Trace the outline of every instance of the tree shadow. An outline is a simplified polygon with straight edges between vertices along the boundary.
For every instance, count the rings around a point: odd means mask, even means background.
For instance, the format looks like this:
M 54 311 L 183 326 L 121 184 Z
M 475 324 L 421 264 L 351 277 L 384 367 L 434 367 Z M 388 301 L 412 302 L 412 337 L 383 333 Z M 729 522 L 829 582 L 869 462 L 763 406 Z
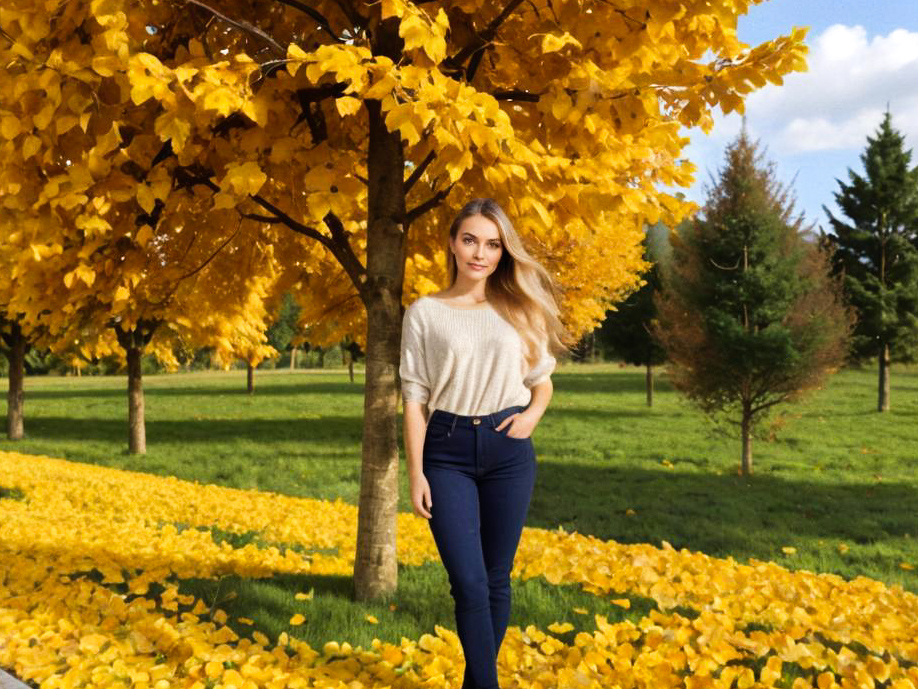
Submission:
M 364 393 L 364 382 L 298 382 L 287 384 L 259 384 L 257 378 L 253 394 L 248 393 L 244 376 L 240 378 L 238 387 L 231 387 L 227 385 L 187 385 L 179 386 L 144 383 L 144 395 L 146 399 L 166 398 L 199 397 L 211 399 L 222 397 L 235 398 L 239 397 L 246 398 L 278 396 L 288 396 L 294 394 L 317 395 L 352 395 L 362 397 Z M 122 377 L 123 387 L 85 387 L 68 389 L 40 387 L 30 389 L 28 378 L 25 383 L 26 400 L 62 400 L 88 398 L 98 399 L 125 398 L 127 394 L 127 379 Z
M 761 473 L 748 478 L 735 475 L 685 471 L 615 466 L 590 466 L 538 460 L 537 477 L 527 525 L 549 529 L 559 528 L 618 542 L 659 544 L 665 540 L 677 549 L 684 548 L 719 557 L 732 556 L 741 561 L 751 557 L 763 560 L 782 560 L 781 548 L 790 541 L 807 543 L 815 549 L 820 541 L 833 552 L 838 542 L 867 546 L 880 546 L 884 540 L 918 537 L 918 487 L 904 483 L 886 482 L 835 483 L 793 480 Z M 886 572 L 898 570 L 899 559 L 890 551 Z M 691 458 L 673 457 L 672 463 L 691 462 Z
M 347 443 L 360 442 L 362 438 L 362 418 L 354 416 L 328 414 L 317 418 L 283 419 L 255 419 L 251 420 L 210 418 L 198 420 L 146 420 L 146 436 L 148 445 L 175 443 L 186 444 L 204 444 L 230 440 L 247 440 L 271 444 L 284 441 L 307 440 L 311 442 Z M 127 437 L 127 421 L 107 418 L 75 418 L 56 416 L 37 416 L 29 420 L 27 427 L 27 437 L 51 442 L 88 441 L 118 442 Z

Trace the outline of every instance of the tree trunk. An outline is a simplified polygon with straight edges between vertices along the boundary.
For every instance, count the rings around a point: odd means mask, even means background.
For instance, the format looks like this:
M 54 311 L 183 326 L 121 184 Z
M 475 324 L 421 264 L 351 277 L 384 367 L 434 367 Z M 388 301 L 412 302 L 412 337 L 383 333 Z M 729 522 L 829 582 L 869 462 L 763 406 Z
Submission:
M 890 407 L 890 387 L 889 378 L 890 358 L 889 345 L 885 342 L 881 344 L 879 361 L 878 398 L 878 411 L 883 412 L 888 411 Z
M 398 133 L 392 134 L 386 130 L 378 102 L 366 101 L 369 126 L 368 166 L 368 213 L 366 282 L 361 293 L 367 312 L 367 343 L 362 464 L 354 577 L 355 595 L 358 601 L 379 598 L 393 594 L 397 587 L 396 522 L 398 494 L 397 387 L 396 377 L 400 351 L 402 286 L 404 277 L 405 205 L 403 147 Z M 383 52 L 396 52 L 401 44 L 397 21 L 387 20 L 379 27 L 375 41 Z
M 647 406 L 652 408 L 653 398 L 653 388 L 654 382 L 652 365 L 648 363 L 646 366 L 646 388 Z
M 318 367 L 324 369 L 325 352 L 325 348 L 319 348 L 318 353 Z
M 129 453 L 134 454 L 146 454 L 145 419 L 144 399 L 142 385 L 142 379 L 141 362 L 143 349 L 135 345 L 127 347 L 128 371 L 129 430 Z
M 254 366 L 249 362 L 247 362 L 247 391 L 250 395 L 254 393 Z
M 24 361 L 27 348 L 27 339 L 23 334 L 20 325 L 13 323 L 10 334 L 3 337 L 10 349 L 6 352 L 9 364 L 8 381 L 8 440 L 21 440 L 24 436 Z
M 354 382 L 354 356 L 351 351 L 348 358 L 348 368 L 350 384 Z
M 752 417 L 751 411 L 748 404 L 744 402 L 741 428 L 742 438 L 742 449 L 741 474 L 745 476 L 752 475 L 753 471 L 751 435 Z
M 296 363 L 298 351 L 298 347 L 294 345 L 291 352 L 290 367 L 291 372 L 296 369 Z
M 115 333 L 119 343 L 125 351 L 127 356 L 128 378 L 129 434 L 129 453 L 134 454 L 146 454 L 145 417 L 145 405 L 142 384 L 142 372 L 141 363 L 144 350 L 161 321 L 140 319 L 132 331 L 124 331 L 119 324 L 114 326 Z

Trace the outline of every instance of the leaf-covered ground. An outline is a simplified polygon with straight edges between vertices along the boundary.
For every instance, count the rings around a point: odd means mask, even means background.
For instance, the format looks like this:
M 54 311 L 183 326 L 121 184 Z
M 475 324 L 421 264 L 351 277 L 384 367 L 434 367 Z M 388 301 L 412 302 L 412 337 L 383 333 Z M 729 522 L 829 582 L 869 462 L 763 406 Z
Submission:
M 316 648 L 285 632 L 274 642 L 257 629 L 241 633 L 253 620 L 231 619 L 224 610 L 180 590 L 179 582 L 190 577 L 231 576 L 255 579 L 279 574 L 346 575 L 352 571 L 357 509 L 348 504 L 226 488 L 42 457 L 4 453 L 0 455 L 0 507 L 0 665 L 43 687 L 112 686 L 158 687 L 458 687 L 464 662 L 454 631 L 438 625 L 432 634 L 355 646 L 336 638 Z M 788 570 L 774 563 L 717 558 L 667 545 L 624 544 L 560 530 L 526 528 L 517 556 L 514 575 L 522 580 L 541 578 L 553 585 L 575 584 L 622 607 L 646 597 L 656 605 L 638 618 L 614 622 L 596 614 L 594 631 L 575 631 L 570 624 L 511 626 L 501 650 L 498 667 L 504 687 L 754 687 L 918 687 L 918 595 L 874 580 Z M 425 521 L 406 513 L 398 517 L 398 557 L 403 566 L 417 567 L 438 557 Z M 294 628 L 309 618 L 310 591 L 299 591 L 302 610 L 290 619 Z M 233 539 L 230 535 L 257 534 L 262 544 Z M 370 615 L 366 624 L 384 625 L 386 620 Z

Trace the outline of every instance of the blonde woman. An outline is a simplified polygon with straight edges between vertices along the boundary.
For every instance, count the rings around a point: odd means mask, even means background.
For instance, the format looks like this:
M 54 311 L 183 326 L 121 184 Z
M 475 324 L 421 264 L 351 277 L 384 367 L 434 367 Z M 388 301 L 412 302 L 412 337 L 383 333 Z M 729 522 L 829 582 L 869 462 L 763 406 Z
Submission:
M 466 663 L 462 689 L 498 689 L 496 660 L 510 614 L 510 575 L 535 481 L 536 457 L 531 437 L 554 392 L 550 376 L 557 362 L 552 353 L 565 351 L 555 286 L 547 271 L 529 255 L 504 211 L 492 199 L 475 199 L 464 206 L 451 224 L 448 243 L 449 287 L 440 293 L 421 297 L 407 308 L 403 322 L 400 373 L 404 406 L 404 435 L 414 513 L 427 519 L 448 576 L 455 605 L 456 624 Z

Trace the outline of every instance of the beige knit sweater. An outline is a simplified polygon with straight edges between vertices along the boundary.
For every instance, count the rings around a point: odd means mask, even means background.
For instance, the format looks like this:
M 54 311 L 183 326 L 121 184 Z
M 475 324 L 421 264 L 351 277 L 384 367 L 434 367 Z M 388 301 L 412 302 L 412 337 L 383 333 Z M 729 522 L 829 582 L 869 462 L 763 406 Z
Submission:
M 399 372 L 404 400 L 425 403 L 430 413 L 437 409 L 462 415 L 485 415 L 516 405 L 527 406 L 531 399 L 531 387 L 549 378 L 556 365 L 556 359 L 548 352 L 547 341 L 543 343 L 541 360 L 533 369 L 527 372 L 523 352 L 523 341 L 514 327 L 500 316 L 489 304 L 467 308 L 451 306 L 436 297 L 425 296 L 419 298 L 406 309 L 403 321 Z

